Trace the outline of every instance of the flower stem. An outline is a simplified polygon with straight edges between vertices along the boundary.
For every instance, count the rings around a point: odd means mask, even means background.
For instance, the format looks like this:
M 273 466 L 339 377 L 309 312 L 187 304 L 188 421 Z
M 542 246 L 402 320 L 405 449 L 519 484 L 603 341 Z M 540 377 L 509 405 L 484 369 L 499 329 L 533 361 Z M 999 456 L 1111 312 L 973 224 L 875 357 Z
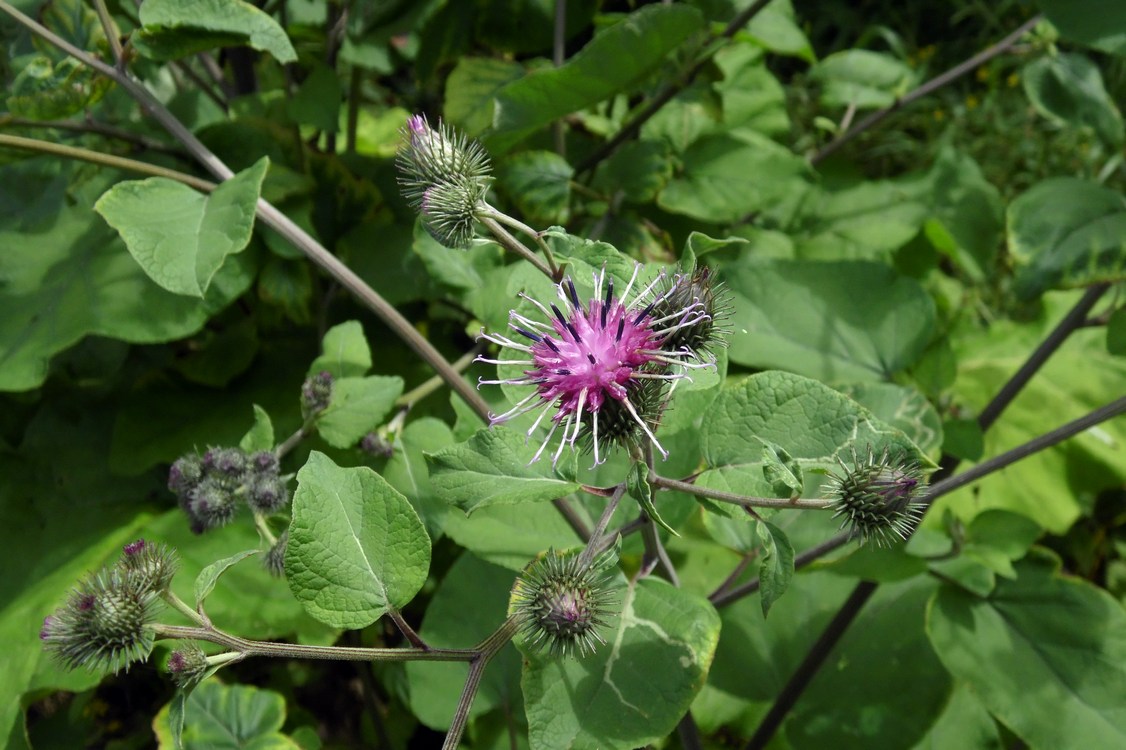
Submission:
M 663 477 L 651 472 L 649 482 L 664 489 L 680 491 L 701 497 L 749 508 L 759 507 L 781 509 L 823 510 L 831 508 L 836 501 L 829 499 L 801 499 L 767 498 L 741 495 L 707 488 L 703 488 L 691 483 Z
M 253 514 L 255 526 L 271 548 L 277 544 L 277 538 L 269 528 L 266 517 L 263 513 L 256 511 Z
M 480 657 L 480 649 L 398 648 L 366 648 L 335 646 L 318 646 L 249 640 L 225 632 L 213 627 L 194 627 L 159 624 L 155 626 L 158 637 L 177 639 L 194 639 L 218 644 L 248 656 L 264 656 L 301 659 L 354 661 L 375 661 L 396 662 L 416 660 L 425 661 L 458 661 L 471 662 Z
M 174 609 L 182 614 L 192 622 L 201 627 L 209 627 L 209 622 L 205 616 L 195 610 L 182 600 L 170 589 L 166 589 L 162 594 L 162 598 Z
M 486 226 L 502 246 L 531 263 L 535 268 L 548 277 L 554 279 L 554 269 L 549 266 L 531 250 L 510 233 L 492 216 L 487 213 L 483 212 L 478 216 L 479 221 Z

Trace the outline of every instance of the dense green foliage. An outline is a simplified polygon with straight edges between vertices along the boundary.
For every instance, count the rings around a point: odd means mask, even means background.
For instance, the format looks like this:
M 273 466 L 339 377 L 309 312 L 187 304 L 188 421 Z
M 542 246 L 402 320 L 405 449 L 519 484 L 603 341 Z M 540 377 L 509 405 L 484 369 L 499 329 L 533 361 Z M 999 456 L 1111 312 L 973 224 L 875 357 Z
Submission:
M 475 748 L 771 747 L 816 748 L 1105 748 L 1126 746 L 1126 204 L 1125 133 L 1126 5 L 1085 0 L 880 0 L 688 0 L 672 3 L 581 0 L 143 0 L 0 0 L 5 98 L 0 105 L 0 607 L 0 743 L 8 747 L 425 748 L 449 736 Z M 517 315 L 541 320 L 539 302 L 601 299 L 603 281 L 647 284 L 664 272 L 714 296 L 715 329 L 684 332 L 678 362 L 638 369 L 660 385 L 629 392 L 642 408 L 602 427 L 626 444 L 591 460 L 589 425 L 546 441 L 533 412 L 490 426 L 527 396 L 517 348 L 492 344 Z M 104 628 L 84 598 L 118 584 L 145 600 L 141 662 L 117 674 L 67 669 L 49 653 L 63 627 Z M 399 189 L 402 145 L 455 133 L 478 140 L 492 162 L 463 207 L 454 195 Z M 170 588 L 128 578 L 121 548 L 139 537 L 175 548 L 181 567 Z M 844 602 L 860 602 L 809 680 L 789 681 Z M 1008 463 L 994 459 L 1111 403 L 1112 409 Z M 552 573 L 521 572 L 544 555 L 578 587 L 558 600 Z M 571 650 L 535 627 L 577 627 L 599 623 Z M 191 628 L 210 660 L 185 666 L 177 639 Z M 468 212 L 454 233 L 435 228 L 434 205 Z M 73 590 L 84 576 L 116 563 L 112 576 Z M 475 230 L 467 249 L 439 243 Z M 878 545 L 837 537 L 842 524 Z M 418 112 L 439 130 L 420 136 Z M 151 614 L 157 592 L 174 606 Z

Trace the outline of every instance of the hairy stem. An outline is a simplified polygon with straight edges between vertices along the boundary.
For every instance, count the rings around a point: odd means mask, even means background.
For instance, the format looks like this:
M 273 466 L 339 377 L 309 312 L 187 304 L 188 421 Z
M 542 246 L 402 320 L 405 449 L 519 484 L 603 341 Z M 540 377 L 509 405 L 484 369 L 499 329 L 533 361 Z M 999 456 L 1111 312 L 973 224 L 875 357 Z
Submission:
M 475 649 L 476 656 L 470 662 L 470 670 L 443 745 L 443 750 L 456 750 L 467 723 L 470 709 L 485 669 L 491 660 L 511 639 L 519 629 L 515 617 L 509 617 L 498 629 Z
M 249 640 L 225 632 L 213 627 L 196 627 L 159 624 L 155 626 L 158 638 L 202 640 L 220 645 L 248 656 L 264 656 L 299 659 L 384 662 L 419 661 L 459 661 L 470 662 L 479 657 L 480 649 L 398 648 L 366 648 L 335 646 L 318 646 Z
M 501 246 L 532 264 L 535 268 L 549 278 L 555 279 L 555 270 L 503 227 L 496 217 L 500 213 L 493 210 L 482 210 L 478 217 L 479 221 L 491 232 Z
M 830 499 L 770 498 L 747 496 L 701 487 L 691 483 L 664 477 L 651 473 L 649 477 L 649 483 L 664 489 L 680 491 L 697 496 L 749 508 L 759 507 L 781 509 L 824 510 L 831 508 L 836 501 Z

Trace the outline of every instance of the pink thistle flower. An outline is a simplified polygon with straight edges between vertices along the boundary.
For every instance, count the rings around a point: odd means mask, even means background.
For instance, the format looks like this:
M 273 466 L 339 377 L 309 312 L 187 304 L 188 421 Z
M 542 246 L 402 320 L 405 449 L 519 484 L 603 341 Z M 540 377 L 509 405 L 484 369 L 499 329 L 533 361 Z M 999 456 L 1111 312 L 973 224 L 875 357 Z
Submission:
M 664 457 L 669 456 L 653 433 L 654 414 L 664 407 L 638 409 L 637 394 L 653 392 L 641 386 L 648 381 L 676 381 L 689 378 L 684 369 L 713 366 L 687 347 L 667 349 L 664 342 L 677 331 L 705 320 L 709 315 L 698 301 L 672 312 L 662 307 L 679 288 L 679 276 L 654 298 L 651 293 L 665 281 L 664 273 L 629 300 L 641 266 L 637 266 L 623 294 L 616 299 L 613 278 L 608 278 L 605 269 L 595 275 L 595 296 L 584 306 L 570 277 L 556 286 L 563 308 L 553 303 L 548 306 L 521 294 L 551 322 L 544 324 L 512 310 L 509 327 L 531 343 L 525 345 L 500 334 L 482 334 L 482 338 L 528 356 L 521 359 L 491 359 L 478 356 L 478 361 L 499 365 L 522 365 L 527 367 L 520 378 L 481 380 L 480 384 L 532 385 L 536 389 L 508 411 L 490 418 L 491 426 L 539 409 L 539 413 L 527 434 L 530 439 L 548 414 L 553 412 L 549 432 L 531 462 L 538 461 L 557 430 L 563 430 L 552 460 L 555 464 L 568 444 L 572 447 L 584 430 L 590 433 L 595 465 L 602 463 L 599 416 L 605 408 L 625 413 Z

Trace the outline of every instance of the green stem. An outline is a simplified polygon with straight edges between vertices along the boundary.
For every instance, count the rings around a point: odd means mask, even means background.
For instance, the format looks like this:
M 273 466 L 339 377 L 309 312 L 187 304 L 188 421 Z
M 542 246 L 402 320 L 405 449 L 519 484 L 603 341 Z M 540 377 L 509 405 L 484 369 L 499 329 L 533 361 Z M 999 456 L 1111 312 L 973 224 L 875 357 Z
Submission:
M 542 259 L 510 233 L 492 216 L 486 211 L 482 210 L 478 215 L 478 220 L 488 228 L 501 246 L 526 260 L 547 277 L 555 279 L 553 268 L 546 264 Z
M 825 510 L 832 507 L 836 501 L 829 499 L 791 499 L 745 496 L 712 489 L 699 487 L 694 484 L 664 477 L 651 473 L 649 477 L 650 483 L 664 489 L 675 490 L 718 501 L 737 505 L 747 508 L 801 509 L 806 510 Z
M 410 407 L 427 396 L 441 388 L 445 381 L 440 376 L 435 375 L 425 381 L 418 386 L 400 396 L 394 403 L 399 407 Z M 485 351 L 486 345 L 479 343 L 468 352 L 451 364 L 452 368 L 461 374 L 471 365 L 478 355 Z
M 205 628 L 209 627 L 209 622 L 205 616 L 195 610 L 182 600 L 170 589 L 166 589 L 162 594 L 164 601 L 177 611 L 199 626 Z
M 247 656 L 262 656 L 303 659 L 351 661 L 382 661 L 386 662 L 419 661 L 458 661 L 471 662 L 480 657 L 479 649 L 401 648 L 366 648 L 331 646 L 318 646 L 258 641 L 241 638 L 212 627 L 197 627 L 157 624 L 155 628 L 157 636 L 162 638 L 202 640 L 224 646 Z
M 307 436 L 311 433 L 315 415 L 311 415 L 305 421 L 300 428 L 275 449 L 275 454 L 279 460 L 294 448 Z
M 255 525 L 259 532 L 267 542 L 270 547 L 276 546 L 277 538 L 270 529 L 267 522 L 266 516 L 260 512 L 256 511 L 253 514 Z
M 216 184 L 178 171 L 123 157 L 116 156 L 78 147 L 57 144 L 52 142 L 12 135 L 0 134 L 0 145 L 23 150 L 49 154 L 66 158 L 84 161 L 111 168 L 174 180 L 201 191 L 209 192 L 215 189 Z
M 124 70 L 125 63 L 122 45 L 118 36 L 116 26 L 113 22 L 106 6 L 104 0 L 94 0 L 95 9 L 105 34 L 109 42 L 116 65 L 119 70 Z
M 484 203 L 483 208 L 484 214 L 500 223 L 516 229 L 535 241 L 543 253 L 554 278 L 558 275 L 558 269 L 553 254 L 547 242 L 543 238 L 543 234 L 515 218 L 498 210 L 488 203 Z

